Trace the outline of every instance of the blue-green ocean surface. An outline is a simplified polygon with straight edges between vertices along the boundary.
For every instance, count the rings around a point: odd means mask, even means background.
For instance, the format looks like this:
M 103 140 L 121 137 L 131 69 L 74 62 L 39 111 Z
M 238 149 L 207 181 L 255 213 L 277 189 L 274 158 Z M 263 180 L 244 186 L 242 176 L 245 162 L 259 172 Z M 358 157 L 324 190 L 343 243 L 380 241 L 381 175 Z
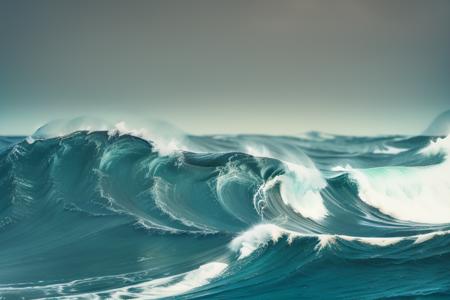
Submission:
M 450 298 L 450 176 L 450 137 L 424 136 L 351 137 L 311 133 L 299 136 L 231 135 L 198 136 L 177 134 L 173 136 L 111 130 L 74 130 L 73 132 L 44 138 L 38 134 L 33 137 L 0 137 L 0 299 L 147 299 L 160 298 L 195 299 L 319 299 Z

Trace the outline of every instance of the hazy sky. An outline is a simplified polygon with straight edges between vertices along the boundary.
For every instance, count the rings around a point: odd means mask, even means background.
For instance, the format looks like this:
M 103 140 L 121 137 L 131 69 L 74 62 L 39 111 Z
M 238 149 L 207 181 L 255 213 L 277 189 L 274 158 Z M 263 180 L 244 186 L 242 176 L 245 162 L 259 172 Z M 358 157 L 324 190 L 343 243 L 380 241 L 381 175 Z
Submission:
M 83 115 L 97 116 L 112 121 L 136 118 L 159 118 L 170 122 L 191 133 L 244 133 L 291 134 L 312 130 L 349 134 L 417 133 L 423 130 L 436 115 L 450 107 L 450 0 L 417 1 L 409 0 L 337 1 L 333 0 L 285 1 L 208 0 L 114 1 L 83 0 L 79 1 L 30 1 L 0 1 L 0 134 L 29 133 L 50 119 Z

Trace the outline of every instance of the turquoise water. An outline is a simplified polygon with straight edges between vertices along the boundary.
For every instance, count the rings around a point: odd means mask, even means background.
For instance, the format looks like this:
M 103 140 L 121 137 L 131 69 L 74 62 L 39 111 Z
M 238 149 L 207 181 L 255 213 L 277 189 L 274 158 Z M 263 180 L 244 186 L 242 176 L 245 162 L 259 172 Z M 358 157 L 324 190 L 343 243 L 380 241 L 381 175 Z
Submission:
M 184 135 L 173 140 L 141 137 L 109 131 L 77 131 L 61 136 L 35 140 L 22 137 L 0 137 L 0 296 L 6 299 L 63 298 L 137 298 L 146 299 L 172 297 L 179 299 L 366 299 L 415 297 L 450 298 L 450 224 L 450 178 L 447 160 L 448 138 L 391 136 L 369 138 L 326 135 L 314 132 L 303 136 L 225 135 L 221 136 L 200 136 Z

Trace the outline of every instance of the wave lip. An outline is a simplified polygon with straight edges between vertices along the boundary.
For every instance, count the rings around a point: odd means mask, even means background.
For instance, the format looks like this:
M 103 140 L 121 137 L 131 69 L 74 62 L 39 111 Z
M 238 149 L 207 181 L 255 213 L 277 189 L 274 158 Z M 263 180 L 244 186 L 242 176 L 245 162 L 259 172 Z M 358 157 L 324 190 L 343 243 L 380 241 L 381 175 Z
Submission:
M 446 136 L 450 134 L 450 110 L 447 110 L 436 117 L 433 121 L 428 127 L 422 134 L 424 135 L 433 136 Z

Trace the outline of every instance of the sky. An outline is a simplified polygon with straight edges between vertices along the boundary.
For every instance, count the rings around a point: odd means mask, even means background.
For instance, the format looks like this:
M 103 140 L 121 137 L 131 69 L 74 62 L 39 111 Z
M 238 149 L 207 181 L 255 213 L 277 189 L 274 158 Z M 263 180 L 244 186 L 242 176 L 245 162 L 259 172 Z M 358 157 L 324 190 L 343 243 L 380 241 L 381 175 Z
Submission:
M 423 1 L 407 0 L 341 0 L 272 1 L 262 0 L 205 0 L 117 1 L 113 0 L 39 1 L 10 0 L 0 2 L 0 134 L 30 134 L 39 126 L 54 118 L 70 118 L 85 115 L 103 118 L 112 122 L 136 119 L 162 119 L 193 134 L 234 133 L 294 134 L 313 130 L 333 133 L 363 135 L 386 134 L 415 134 L 425 129 L 435 116 L 450 108 L 450 0 Z

